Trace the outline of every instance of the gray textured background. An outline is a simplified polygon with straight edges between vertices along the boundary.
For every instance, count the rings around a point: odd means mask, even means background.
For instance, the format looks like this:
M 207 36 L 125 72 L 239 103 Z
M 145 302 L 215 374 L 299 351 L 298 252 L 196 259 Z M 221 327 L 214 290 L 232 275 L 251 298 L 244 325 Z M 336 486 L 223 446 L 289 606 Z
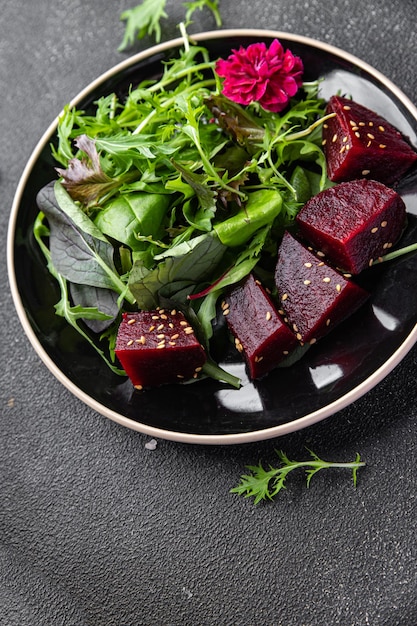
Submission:
M 146 437 L 118 426 L 85 407 L 55 380 L 32 350 L 16 318 L 8 288 L 4 253 L 9 212 L 18 179 L 35 144 L 65 103 L 98 75 L 128 55 L 116 52 L 124 31 L 118 15 L 136 2 L 101 0 L 2 0 L 0 15 L 0 89 L 1 291 L 0 576 L 0 626 L 177 626 L 415 626 L 417 622 L 416 549 L 415 545 L 417 444 L 416 392 L 417 348 L 371 393 L 337 415 L 313 427 L 275 441 L 231 447 L 202 447 L 159 441 L 156 451 L 145 450 Z M 417 103 L 417 60 L 416 3 L 412 0 L 376 0 L 366 3 L 359 1 L 222 0 L 224 27 L 272 28 L 306 35 L 332 43 L 362 58 L 394 81 L 413 101 Z M 306 444 L 323 457 L 349 461 L 358 450 L 367 463 L 354 490 L 348 475 L 335 472 L 316 475 L 307 491 L 302 475 L 294 476 L 276 503 L 254 507 L 251 502 L 229 493 L 247 464 L 274 461 L 274 447 L 283 448 L 292 458 L 304 457 Z M 165 38 L 178 35 L 175 26 L 183 14 L 181 1 L 167 4 L 170 20 L 165 27 Z M 210 15 L 197 15 L 194 31 L 215 28 Z

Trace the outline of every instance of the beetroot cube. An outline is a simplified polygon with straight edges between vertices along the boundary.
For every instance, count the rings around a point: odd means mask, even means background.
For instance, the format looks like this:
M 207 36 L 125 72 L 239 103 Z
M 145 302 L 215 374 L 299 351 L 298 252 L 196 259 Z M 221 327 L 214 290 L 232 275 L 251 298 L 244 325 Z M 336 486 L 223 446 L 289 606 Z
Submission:
M 280 363 L 298 344 L 296 337 L 279 315 L 271 299 L 259 282 L 250 274 L 246 279 L 231 291 L 222 305 L 229 329 L 235 338 L 235 345 L 245 358 L 250 378 L 255 379 L 261 378 Z
M 406 207 L 400 195 L 380 182 L 364 179 L 345 182 L 323 191 L 308 201 L 300 211 L 297 217 L 297 222 L 302 236 L 317 249 L 321 250 L 332 263 L 346 272 L 357 274 L 370 265 L 372 261 L 385 253 L 400 237 L 406 218 Z
M 153 387 L 169 383 L 177 383 L 197 376 L 206 360 L 206 354 L 203 348 L 196 338 L 193 330 L 181 312 L 159 310 L 143 311 L 136 313 L 124 313 L 118 332 L 115 352 L 122 366 L 136 388 Z
M 368 297 L 368 293 L 327 264 L 322 257 L 317 256 L 298 241 L 287 231 L 280 245 L 275 272 L 275 278 L 278 294 L 289 323 L 296 334 L 297 339 L 303 343 L 314 343 L 360 307 Z
M 327 170 L 329 178 L 335 182 L 345 181 L 363 177 L 367 177 L 390 185 L 398 182 L 417 159 L 417 153 L 404 138 L 401 133 L 383 118 L 371 110 L 349 99 L 337 96 L 331 96 L 326 109 L 326 114 L 335 113 L 334 117 L 329 119 L 323 127 L 323 145 L 327 163 Z

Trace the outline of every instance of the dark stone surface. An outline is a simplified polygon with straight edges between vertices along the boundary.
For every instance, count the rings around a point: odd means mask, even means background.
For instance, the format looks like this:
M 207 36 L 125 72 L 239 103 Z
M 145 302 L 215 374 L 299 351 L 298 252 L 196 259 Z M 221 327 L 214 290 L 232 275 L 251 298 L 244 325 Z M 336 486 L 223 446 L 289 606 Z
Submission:
M 227 447 L 203 447 L 159 441 L 156 450 L 145 449 L 147 437 L 123 428 L 93 412 L 70 394 L 47 370 L 30 346 L 15 315 L 9 290 L 3 251 L 0 312 L 2 338 L 0 468 L 0 626 L 174 626 L 179 623 L 194 626 L 414 626 L 417 622 L 416 567 L 416 489 L 417 427 L 416 347 L 378 387 L 342 412 L 313 427 L 273 441 Z M 0 14 L 1 155 L 0 166 L 2 248 L 5 252 L 8 216 L 20 174 L 37 141 L 65 103 L 98 75 L 127 56 L 116 51 L 124 32 L 119 13 L 136 3 L 86 0 L 34 0 L 24 3 L 4 0 Z M 386 0 L 372 0 L 365 5 L 355 0 L 318 1 L 223 0 L 224 27 L 272 28 L 313 37 L 337 45 L 371 64 L 396 83 L 413 101 L 417 102 L 415 3 L 403 0 L 394 6 Z M 229 493 L 247 464 L 275 462 L 274 448 L 283 449 L 291 458 L 302 459 L 306 445 L 328 460 L 352 460 L 358 451 L 368 465 L 359 474 L 356 491 L 347 473 L 332 471 L 314 476 L 309 490 L 301 473 L 289 478 L 288 489 L 273 503 L 254 507 L 252 502 Z M 175 24 L 183 16 L 182 2 L 167 2 L 166 38 L 177 35 Z M 193 27 L 196 31 L 215 28 L 208 13 L 200 13 Z

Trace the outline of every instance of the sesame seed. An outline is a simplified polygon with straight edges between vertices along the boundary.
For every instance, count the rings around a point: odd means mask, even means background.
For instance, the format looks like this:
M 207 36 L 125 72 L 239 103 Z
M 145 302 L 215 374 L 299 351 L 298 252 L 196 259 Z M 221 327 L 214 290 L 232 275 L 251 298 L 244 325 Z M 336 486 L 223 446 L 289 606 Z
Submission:
M 297 333 L 296 336 L 297 340 L 300 341 L 302 340 L 302 335 L 299 333 Z
M 369 265 L 370 268 L 373 264 L 374 260 L 371 258 L 369 261 L 368 265 Z
M 225 301 L 223 301 L 221 305 L 222 310 L 224 310 L 228 308 L 229 308 L 229 304 Z
M 322 143 L 322 146 L 325 146 L 327 142 L 327 139 L 323 139 L 321 143 Z
M 259 286 L 261 286 L 261 282 L 257 279 L 256 278 L 255 283 Z
M 143 386 L 139 384 L 135 385 L 134 384 L 134 388 L 140 391 L 141 390 L 143 389 Z
M 359 126 L 363 126 L 361 127 L 365 126 L 365 122 L 359 122 Z
M 132 324 L 136 323 L 136 319 L 132 318 L 130 319 L 129 319 L 127 323 L 128 325 L 132 325 Z
M 171 312 L 171 316 L 175 316 L 177 312 L 175 309 L 172 309 Z
M 157 331 L 161 331 L 164 327 L 164 324 L 160 324 L 157 328 Z
M 337 134 L 335 133 L 332 138 L 332 142 L 335 143 L 337 140 Z
M 306 262 L 305 264 L 304 262 L 304 266 L 308 268 L 311 268 L 312 267 L 312 263 L 310 262 Z
M 298 328 L 296 324 L 294 322 L 292 326 L 294 331 L 295 332 L 297 333 L 298 332 Z
M 323 126 L 323 128 L 327 129 L 328 128 L 328 124 L 326 123 L 324 123 Z
M 281 301 L 283 301 L 287 300 L 288 296 L 288 294 L 286 293 L 284 293 L 281 298 Z
M 318 267 L 321 267 L 325 265 L 326 264 L 322 261 L 318 263 Z
M 159 318 L 160 320 L 159 315 L 156 315 L 152 316 L 153 321 L 154 320 L 158 320 Z
M 131 341 L 130 339 L 127 343 L 127 346 L 131 346 L 134 342 L 132 338 Z
M 367 142 L 366 147 L 370 147 L 372 142 L 370 141 L 368 141 L 368 144 Z
M 264 357 L 262 356 L 255 356 L 255 359 L 254 359 L 256 363 L 258 363 L 263 360 Z
M 386 145 L 384 144 L 379 144 L 379 148 L 381 149 L 385 149 L 386 147 Z
M 285 313 L 283 309 L 278 309 L 278 313 L 281 315 L 284 315 Z
M 173 335 L 172 334 L 171 340 L 176 340 L 179 336 L 179 334 L 177 333 Z
M 165 320 L 169 319 L 168 318 L 166 314 L 161 314 L 161 319 Z
M 344 144 L 345 143 L 348 141 L 348 136 L 344 136 L 342 140 Z
M 353 127 L 356 126 L 356 122 L 353 120 L 349 120 L 349 124 Z
M 340 148 L 339 153 L 342 154 L 346 151 L 346 146 L 344 145 Z
M 323 282 L 328 283 L 330 283 L 331 279 L 328 277 L 324 277 L 323 280 Z
M 378 231 L 378 227 L 375 227 L 371 229 L 371 233 L 374 234 Z
M 385 221 L 381 222 L 381 227 L 384 228 L 387 226 L 387 221 L 383 220 Z
M 202 371 L 202 367 L 200 366 L 195 368 L 195 372 L 198 373 Z
M 267 321 L 271 320 L 272 316 L 271 312 L 269 311 L 268 310 L 265 316 L 265 317 Z
M 362 175 L 366 176 L 367 175 L 371 172 L 370 171 L 369 169 L 366 169 L 362 170 Z
M 158 334 L 157 337 L 159 339 L 165 339 L 165 335 L 163 334 Z
M 177 378 L 182 379 L 184 379 L 184 376 L 180 374 L 177 374 Z
M 381 132 L 385 132 L 385 128 L 381 125 L 379 126 L 378 127 L 379 131 Z
M 326 256 L 325 255 L 322 251 L 318 251 L 317 253 L 317 257 L 318 256 L 322 258 Z
M 169 345 L 174 346 L 176 346 L 176 342 L 174 341 L 169 341 L 169 343 L 168 341 Z
M 166 346 L 165 342 L 162 342 L 156 346 L 156 349 L 162 349 L 166 347 Z
M 185 328 L 184 329 L 184 333 L 188 335 L 189 334 L 193 334 L 194 332 L 193 328 L 189 326 Z
M 141 344 L 144 345 L 146 344 L 146 340 L 145 336 L 142 335 L 139 339 L 136 339 L 136 342 Z
M 330 318 L 329 317 L 326 321 L 326 326 L 329 326 L 331 322 Z
M 306 286 L 311 284 L 311 281 L 307 279 L 303 281 L 303 284 L 306 285 Z
M 347 111 L 351 110 L 351 107 L 349 105 L 345 105 L 344 104 L 343 109 Z
M 337 292 L 341 292 L 341 288 L 342 289 L 340 284 L 337 284 L 336 286 L 336 290 Z
M 360 138 L 360 134 L 357 130 L 355 133 L 355 136 L 358 138 Z
M 351 130 L 354 131 L 358 131 L 359 129 L 359 127 L 355 124 L 353 125 Z
M 188 322 L 184 320 L 182 320 L 181 322 L 180 320 L 180 325 L 183 326 L 188 326 Z
M 155 330 L 155 326 L 153 325 L 152 324 L 149 328 L 149 332 L 153 332 L 151 331 Z
M 230 311 L 230 309 L 228 308 L 223 310 L 223 315 L 225 316 L 229 315 Z
M 317 341 L 317 339 L 316 338 L 312 338 L 309 342 L 310 345 L 312 345 L 316 343 Z
M 173 329 L 174 327 L 174 325 L 171 321 L 168 326 L 169 326 L 170 329 Z
M 368 124 L 371 128 L 372 127 L 374 126 L 374 123 L 371 121 L 369 121 Z

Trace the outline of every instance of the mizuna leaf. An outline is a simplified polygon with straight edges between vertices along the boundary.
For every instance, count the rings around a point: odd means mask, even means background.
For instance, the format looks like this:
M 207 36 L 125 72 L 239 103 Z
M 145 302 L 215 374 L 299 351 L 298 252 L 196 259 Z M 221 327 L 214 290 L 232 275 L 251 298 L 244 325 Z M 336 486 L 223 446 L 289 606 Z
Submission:
M 162 18 L 168 17 L 165 11 L 166 0 L 144 0 L 142 3 L 134 7 L 123 12 L 120 17 L 121 20 L 126 22 L 124 37 L 118 49 L 120 52 L 133 45 L 136 38 L 141 39 L 146 35 L 155 36 L 156 43 L 161 40 L 161 29 L 160 22 Z

